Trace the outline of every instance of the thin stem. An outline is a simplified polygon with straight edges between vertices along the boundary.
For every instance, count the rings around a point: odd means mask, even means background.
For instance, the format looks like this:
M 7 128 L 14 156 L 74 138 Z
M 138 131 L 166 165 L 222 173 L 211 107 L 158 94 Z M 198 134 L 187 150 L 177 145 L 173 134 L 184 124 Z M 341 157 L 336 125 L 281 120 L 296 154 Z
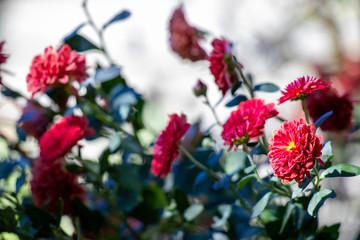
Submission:
M 313 170 L 315 171 L 316 179 L 315 185 L 314 188 L 317 192 L 319 189 L 319 185 L 321 180 L 319 172 L 317 168 L 318 166 L 318 164 L 316 160 L 314 160 L 314 166 Z
M 261 139 L 259 136 L 258 140 L 260 145 L 263 149 L 265 152 L 265 154 L 268 154 L 269 151 L 267 146 L 266 143 L 264 135 Z
M 206 100 L 205 102 L 208 106 L 212 112 L 214 117 L 216 121 L 219 126 L 222 126 L 221 122 L 220 122 L 218 117 L 213 106 L 210 104 L 209 99 L 206 93 L 205 95 L 205 100 Z
M 301 99 L 301 103 L 303 111 L 304 111 L 305 117 L 307 124 L 310 124 L 309 117 L 308 109 L 307 107 L 304 99 Z
M 250 82 L 246 77 L 243 72 L 240 66 L 236 66 L 235 73 L 237 74 L 238 78 L 240 77 L 238 76 L 239 74 L 241 79 L 242 79 L 245 85 L 246 86 L 251 97 L 252 98 L 254 98 L 254 93 Z
M 106 46 L 103 35 L 103 30 L 98 28 L 95 24 L 93 20 L 87 7 L 87 4 L 88 0 L 83 0 L 83 4 L 82 4 L 84 12 L 88 21 L 89 25 L 92 26 L 92 27 L 97 34 L 99 38 L 100 42 L 100 49 L 104 52 L 105 56 L 111 65 L 114 65 L 114 62 L 109 54 L 109 53 L 106 48 Z

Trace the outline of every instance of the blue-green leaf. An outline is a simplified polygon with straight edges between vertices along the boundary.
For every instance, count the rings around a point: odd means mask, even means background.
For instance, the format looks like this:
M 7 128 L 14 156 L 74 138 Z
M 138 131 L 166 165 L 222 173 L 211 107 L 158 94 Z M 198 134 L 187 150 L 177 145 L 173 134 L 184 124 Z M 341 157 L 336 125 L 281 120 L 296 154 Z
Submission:
M 270 199 L 272 192 L 269 192 L 263 196 L 256 204 L 253 208 L 253 210 L 252 214 L 250 218 L 252 218 L 256 217 L 264 210 L 268 203 Z
M 272 83 L 262 83 L 264 84 L 259 84 L 254 87 L 254 91 L 259 91 L 270 92 L 274 92 L 279 91 L 280 88 L 276 85 Z
M 204 209 L 204 207 L 202 203 L 195 203 L 186 209 L 184 213 L 184 217 L 187 221 L 191 221 L 195 219 L 198 215 L 199 216 Z
M 325 163 L 330 160 L 333 156 L 332 151 L 331 141 L 327 140 L 329 141 L 327 141 L 323 143 L 323 147 L 321 151 L 322 152 L 322 156 L 320 157 L 323 162 L 324 160 L 324 164 Z
M 237 95 L 227 103 L 226 104 L 225 106 L 227 107 L 231 107 L 239 105 L 240 102 L 248 100 L 246 99 L 248 98 L 244 95 Z
M 107 23 L 103 25 L 103 29 L 107 28 L 109 25 L 115 22 L 117 22 L 125 19 L 129 17 L 132 14 L 129 11 L 125 10 L 124 10 L 120 12 L 110 19 Z
M 333 111 L 330 111 L 324 114 L 318 119 L 317 120 L 315 123 L 315 127 L 318 128 L 326 119 L 332 115 Z
M 280 234 L 282 234 L 289 219 L 292 213 L 295 208 L 296 205 L 290 202 L 289 201 L 286 205 L 284 216 L 282 220 L 282 222 L 280 230 Z
M 329 189 L 321 189 L 320 191 L 315 193 L 311 199 L 308 206 L 307 211 L 311 216 L 315 216 L 317 213 L 319 209 L 327 198 L 333 198 L 337 195 L 336 194 L 333 190 Z
M 95 45 L 91 42 L 82 36 L 77 34 L 74 35 L 69 38 L 65 39 L 64 38 L 64 42 L 70 46 L 72 50 L 76 50 L 78 52 L 82 52 L 93 49 L 94 50 L 100 50 L 100 48 Z
M 341 177 L 350 177 L 360 175 L 360 167 L 353 165 L 345 163 L 341 163 L 343 164 L 338 164 L 328 168 L 322 172 L 321 177 L 322 178 Z
M 252 174 L 248 175 L 244 177 L 238 182 L 237 186 L 237 190 L 239 190 L 245 186 L 251 179 L 251 178 L 255 178 L 255 174 Z

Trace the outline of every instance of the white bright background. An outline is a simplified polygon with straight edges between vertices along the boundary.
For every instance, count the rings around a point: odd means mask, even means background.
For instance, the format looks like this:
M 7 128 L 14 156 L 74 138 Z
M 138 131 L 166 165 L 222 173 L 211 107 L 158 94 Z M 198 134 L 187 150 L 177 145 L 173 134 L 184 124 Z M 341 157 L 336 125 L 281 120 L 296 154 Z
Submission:
M 300 76 L 316 74 L 309 64 L 314 62 L 330 64 L 334 63 L 334 36 L 338 39 L 346 55 L 353 58 L 359 57 L 360 49 L 359 3 L 354 0 L 345 1 L 335 0 L 328 1 L 280 0 L 183 0 L 185 13 L 188 23 L 209 33 L 207 42 L 203 46 L 209 51 L 212 38 L 224 36 L 234 43 L 234 53 L 245 68 L 245 72 L 253 73 L 256 83 L 271 82 L 283 86 Z M 168 23 L 172 12 L 181 2 L 176 0 L 142 0 L 89 0 L 88 7 L 95 22 L 99 27 L 118 12 L 126 8 L 133 14 L 127 20 L 111 25 L 105 32 L 105 40 L 111 56 L 123 69 L 122 73 L 130 85 L 148 99 L 157 103 L 161 112 L 164 126 L 167 120 L 167 114 L 184 112 L 188 116 L 190 123 L 202 118 L 204 128 L 214 122 L 210 112 L 202 102 L 194 97 L 191 89 L 199 77 L 208 85 L 212 103 L 216 102 L 221 96 L 208 69 L 208 62 L 193 63 L 181 59 L 171 51 L 168 42 Z M 0 41 L 5 40 L 4 52 L 9 53 L 10 57 L 3 67 L 15 73 L 15 76 L 3 75 L 3 81 L 28 96 L 25 80 L 32 59 L 35 55 L 42 54 L 45 47 L 52 46 L 58 47 L 64 37 L 80 24 L 86 21 L 80 0 L 0 0 Z M 354 239 L 360 224 L 358 208 L 335 199 L 327 201 L 321 212 L 321 224 L 330 224 L 341 221 L 341 239 Z M 16 121 L 20 113 L 19 109 L 5 99 L 0 97 L 0 119 L 6 122 Z M 322 15 L 334 17 L 339 30 L 334 35 L 318 17 Z M 293 112 L 295 103 L 285 103 L 277 107 L 281 115 L 290 118 L 298 117 Z M 87 56 L 88 65 L 93 67 L 97 60 L 106 65 L 106 60 L 96 52 L 89 52 Z M 79 32 L 98 44 L 98 38 L 88 25 Z M 266 98 L 268 102 L 275 101 L 281 94 L 277 92 L 272 94 L 258 92 L 257 97 Z M 218 111 L 221 120 L 225 121 L 229 115 L 229 111 L 219 106 Z M 14 129 L 7 124 L 1 124 L 1 131 L 11 135 Z M 269 136 L 273 128 L 280 125 L 277 121 L 271 121 L 267 130 Z M 93 156 L 99 152 L 88 151 Z M 335 206 L 336 210 L 327 211 Z

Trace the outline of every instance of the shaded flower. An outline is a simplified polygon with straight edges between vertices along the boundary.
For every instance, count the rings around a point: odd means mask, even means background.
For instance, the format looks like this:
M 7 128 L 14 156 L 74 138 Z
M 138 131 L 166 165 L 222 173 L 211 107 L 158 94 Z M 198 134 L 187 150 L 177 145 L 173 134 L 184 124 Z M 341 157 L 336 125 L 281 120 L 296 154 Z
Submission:
M 24 131 L 26 135 L 28 135 L 32 136 L 36 138 L 40 138 L 41 136 L 46 130 L 50 120 L 50 117 L 46 110 L 37 103 L 35 101 L 29 100 L 26 105 L 23 109 L 22 115 L 18 121 L 18 126 Z
M 199 97 L 200 96 L 205 96 L 207 91 L 207 86 L 199 79 L 195 86 L 194 85 L 193 91 L 195 95 L 195 96 Z
M 153 159 L 151 165 L 151 171 L 154 175 L 158 176 L 163 177 L 167 176 L 170 172 L 172 168 L 173 161 L 177 158 L 178 154 L 179 146 L 179 142 L 190 126 L 186 121 L 186 117 L 183 113 L 180 116 L 176 114 L 172 114 L 168 123 L 165 129 L 161 132 L 156 141 L 153 150 Z
M 86 198 L 85 189 L 77 183 L 78 175 L 68 172 L 63 165 L 63 159 L 57 159 L 51 162 L 40 159 L 35 163 L 35 166 L 32 171 L 33 176 L 30 182 L 31 190 L 34 203 L 41 208 L 44 204 L 47 210 L 52 213 L 56 214 L 59 200 L 63 199 L 63 213 L 71 216 L 73 211 L 72 206 L 72 202 L 75 197 L 79 198 L 84 201 Z
M 327 84 L 324 80 L 315 78 L 316 77 L 311 77 L 307 76 L 305 79 L 305 77 L 301 77 L 286 86 L 285 91 L 281 91 L 282 95 L 283 95 L 279 100 L 279 104 L 289 100 L 295 101 L 294 100 L 304 99 L 311 93 L 315 91 L 327 88 L 332 84 L 330 83 Z
M 94 133 L 93 129 L 88 127 L 88 120 L 86 116 L 76 116 L 72 115 L 70 116 L 66 116 L 62 118 L 50 127 L 49 130 L 42 135 L 39 141 L 40 149 L 40 157 L 45 160 L 52 160 L 63 156 L 70 151 L 72 147 L 76 145 L 79 140 Z
M 204 60 L 207 56 L 206 52 L 203 50 L 199 44 L 199 40 L 203 38 L 199 31 L 194 27 L 189 25 L 186 20 L 184 14 L 182 4 L 173 12 L 170 22 L 169 26 L 170 34 L 170 43 L 173 50 L 175 52 L 184 59 L 188 59 L 192 61 Z
M 80 83 L 84 81 L 88 76 L 86 72 L 86 67 L 85 56 L 78 55 L 76 51 L 71 50 L 69 46 L 65 44 L 61 48 L 58 52 L 51 46 L 45 49 L 44 54 L 36 56 L 32 61 L 29 74 L 28 73 L 26 81 L 28 90 L 33 95 L 38 92 L 45 92 L 49 87 L 53 87 L 62 86 L 72 80 L 74 80 Z
M 348 95 L 347 94 L 340 96 L 334 88 L 330 87 L 331 88 L 318 91 L 310 95 L 306 100 L 307 107 L 309 111 L 309 114 L 313 121 L 315 122 L 324 114 L 330 111 L 333 111 L 332 115 L 323 122 L 319 127 L 323 130 L 342 130 L 350 128 L 352 125 L 352 116 L 353 104 Z
M 269 140 L 269 151 L 268 155 L 270 163 L 275 175 L 281 179 L 282 183 L 287 183 L 293 180 L 297 181 L 300 184 L 306 175 L 311 178 L 310 172 L 318 161 L 324 167 L 324 162 L 320 159 L 322 146 L 322 135 L 315 135 L 315 124 L 306 124 L 305 119 L 300 119 L 299 121 L 283 122 L 279 130 L 273 130 L 273 135 Z
M 1 41 L 0 44 L 0 74 L 1 74 L 1 68 L 1 64 L 5 63 L 7 58 L 8 58 L 8 55 L 3 53 L 2 50 L 3 52 L 3 46 L 5 42 L 6 41 Z M 0 76 L 0 83 L 1 85 L 2 81 L 1 75 Z
M 254 98 L 240 103 L 237 109 L 231 113 L 231 115 L 223 126 L 222 137 L 224 139 L 224 143 L 229 146 L 228 151 L 235 145 L 236 146 L 248 143 L 248 141 L 254 140 L 259 137 L 263 136 L 264 125 L 266 120 L 273 117 L 278 115 L 278 112 L 275 108 L 275 103 L 265 104 L 265 100 Z
M 215 78 L 215 82 L 218 86 L 224 96 L 228 89 L 232 87 L 237 80 L 237 77 L 235 71 L 235 65 L 231 51 L 231 47 L 229 42 L 224 39 L 214 39 L 212 43 L 213 50 L 208 58 L 210 62 L 210 70 L 212 74 Z

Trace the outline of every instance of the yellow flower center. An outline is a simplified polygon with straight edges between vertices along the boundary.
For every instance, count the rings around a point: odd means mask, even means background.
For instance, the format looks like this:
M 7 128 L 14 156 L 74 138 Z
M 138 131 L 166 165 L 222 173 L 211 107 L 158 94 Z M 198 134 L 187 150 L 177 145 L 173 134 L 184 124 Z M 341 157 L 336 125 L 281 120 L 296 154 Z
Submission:
M 296 148 L 295 143 L 293 141 L 289 141 L 291 142 L 286 146 L 285 147 L 286 150 L 288 151 L 292 151 L 293 148 Z

